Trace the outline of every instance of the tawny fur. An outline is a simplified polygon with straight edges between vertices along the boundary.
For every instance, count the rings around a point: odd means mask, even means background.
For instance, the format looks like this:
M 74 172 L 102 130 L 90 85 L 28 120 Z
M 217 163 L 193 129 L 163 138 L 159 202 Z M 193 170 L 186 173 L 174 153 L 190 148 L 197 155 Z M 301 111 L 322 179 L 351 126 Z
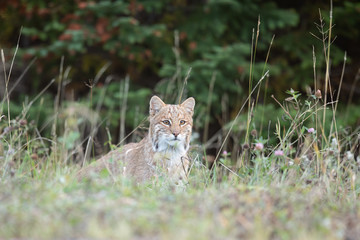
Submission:
M 150 114 L 149 118 L 150 122 L 149 131 L 148 135 L 138 143 L 131 143 L 110 152 L 92 164 L 80 170 L 77 175 L 78 180 L 95 175 L 100 172 L 105 168 L 114 176 L 122 174 L 131 178 L 138 182 L 143 182 L 157 176 L 167 177 L 171 181 L 177 183 L 186 181 L 187 176 L 187 172 L 189 165 L 189 160 L 187 153 L 189 147 L 192 130 L 193 120 L 192 118 L 195 104 L 194 98 L 189 98 L 179 105 L 175 105 L 165 104 L 158 96 L 153 96 L 150 101 Z

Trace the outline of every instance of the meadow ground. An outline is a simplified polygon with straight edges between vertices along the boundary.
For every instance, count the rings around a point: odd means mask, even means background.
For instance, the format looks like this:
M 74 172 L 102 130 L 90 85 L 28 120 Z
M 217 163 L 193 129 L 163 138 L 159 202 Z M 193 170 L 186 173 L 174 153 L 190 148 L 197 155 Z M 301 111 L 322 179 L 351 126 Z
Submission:
M 98 177 L 81 182 L 76 181 L 75 175 L 89 155 L 91 134 L 85 138 L 85 142 L 79 142 L 80 130 L 69 123 L 81 123 L 76 114 L 61 122 L 57 115 L 51 118 L 52 138 L 42 137 L 35 124 L 27 121 L 26 116 L 32 102 L 15 118 L 1 118 L 0 171 L 0 239 L 341 239 L 356 240 L 360 235 L 360 211 L 359 196 L 360 192 L 359 167 L 359 129 L 341 128 L 336 123 L 336 104 L 322 102 L 321 92 L 315 92 L 304 101 L 298 92 L 290 90 L 288 99 L 279 105 L 284 113 L 281 120 L 276 120 L 274 133 L 268 132 L 268 139 L 259 137 L 251 122 L 254 109 L 250 106 L 248 113 L 238 114 L 232 122 L 224 126 L 224 134 L 212 167 L 206 166 L 204 159 L 211 157 L 201 155 L 204 150 L 201 144 L 191 151 L 192 161 L 187 188 L 180 188 L 170 185 L 164 176 L 143 184 L 138 185 L 123 177 L 114 177 L 105 172 Z M 245 139 L 240 151 L 227 152 L 223 150 L 227 139 Z M 235 126 L 247 126 L 239 133 Z M 83 146 L 88 145 L 84 151 L 78 146 Z M 63 108 L 54 112 L 66 112 Z M 62 124 L 66 125 L 61 130 L 58 126 Z M 9 106 L 11 101 L 4 101 Z
M 359 185 L 357 179 L 325 174 L 320 176 L 309 174 L 294 165 L 283 171 L 271 170 L 267 172 L 254 171 L 250 174 L 223 174 L 222 179 L 211 179 L 208 171 L 200 164 L 193 167 L 187 188 L 181 189 L 168 185 L 165 179 L 158 179 L 147 184 L 137 185 L 124 178 L 113 179 L 105 174 L 103 177 L 78 183 L 74 176 L 79 167 L 51 164 L 42 169 L 38 169 L 29 161 L 18 166 L 10 166 L 7 172 L 2 171 L 0 190 L 0 239 L 356 239 L 360 236 Z M 223 172 L 219 167 L 212 171 Z

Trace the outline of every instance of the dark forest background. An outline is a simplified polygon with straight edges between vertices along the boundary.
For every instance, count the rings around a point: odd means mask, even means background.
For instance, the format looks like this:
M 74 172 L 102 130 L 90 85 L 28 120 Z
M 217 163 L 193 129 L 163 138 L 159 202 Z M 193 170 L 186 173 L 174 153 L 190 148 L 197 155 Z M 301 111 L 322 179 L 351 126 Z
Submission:
M 283 112 L 271 96 L 274 95 L 279 102 L 285 101 L 288 96 L 286 92 L 292 88 L 305 96 L 314 94 L 317 89 L 324 91 L 325 66 L 324 51 L 326 47 L 329 25 L 330 1 L 240 0 L 158 1 L 144 0 L 133 1 L 111 0 L 95 1 L 73 0 L 14 0 L 0 2 L 0 48 L 4 51 L 6 73 L 11 67 L 11 62 L 16 51 L 14 64 L 9 82 L 12 116 L 19 116 L 34 121 L 44 135 L 51 134 L 50 119 L 58 118 L 58 124 L 73 131 L 63 141 L 70 143 L 82 137 L 83 133 L 96 126 L 103 130 L 97 131 L 99 146 L 109 138 L 115 144 L 139 125 L 147 114 L 149 98 L 155 93 L 169 103 L 176 103 L 180 97 L 194 96 L 197 102 L 194 128 L 199 142 L 212 144 L 208 140 L 226 128 L 249 95 L 249 82 L 254 86 L 267 69 L 269 74 L 251 99 L 258 104 L 250 127 L 265 137 L 271 132 L 277 119 L 284 121 Z M 336 96 L 342 78 L 338 120 L 341 127 L 357 127 L 360 122 L 359 96 L 360 58 L 360 2 L 356 0 L 334 0 L 330 72 L 331 93 Z M 242 140 L 246 127 L 246 114 L 235 127 L 235 136 Z M 5 86 L 4 67 L 1 67 L 0 82 L 1 98 L 5 99 Z M 30 102 L 32 108 L 24 114 L 24 109 Z M 3 103 L 1 112 L 5 115 L 7 106 Z M 343 73 L 343 66 L 346 52 L 346 67 Z M 56 113 L 59 105 L 63 108 L 61 113 Z M 187 81 L 183 93 L 182 88 L 187 77 Z M 46 92 L 37 97 L 45 88 Z

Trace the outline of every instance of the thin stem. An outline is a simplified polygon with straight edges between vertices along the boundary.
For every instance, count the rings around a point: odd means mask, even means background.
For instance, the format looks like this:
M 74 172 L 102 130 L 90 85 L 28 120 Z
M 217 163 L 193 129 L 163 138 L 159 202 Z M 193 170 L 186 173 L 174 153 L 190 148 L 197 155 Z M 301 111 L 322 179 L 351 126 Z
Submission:
M 329 25 L 328 42 L 326 58 L 326 69 L 325 82 L 324 101 L 324 107 L 327 103 L 327 99 L 328 87 L 330 80 L 329 74 L 330 68 L 330 56 L 332 29 L 332 22 L 333 18 L 332 13 L 333 15 L 333 7 L 332 0 L 330 0 L 330 21 Z M 324 138 L 326 136 L 324 128 L 325 128 L 326 120 L 326 107 L 325 107 L 323 112 L 323 133 Z
M 222 150 L 225 144 L 225 143 L 229 136 L 235 124 L 236 123 L 239 116 L 246 104 L 246 102 L 248 102 L 251 97 L 253 93 L 260 84 L 264 78 L 268 75 L 269 71 L 269 69 L 261 78 L 255 86 L 253 90 L 252 90 L 242 106 L 239 110 L 236 116 L 232 122 L 232 123 L 229 130 L 224 139 L 219 149 L 213 164 L 211 170 L 213 169 L 214 165 L 216 165 L 216 161 L 217 161 Z
M 180 92 L 178 100 L 178 104 L 182 103 L 181 102 L 182 97 L 185 87 L 187 84 L 188 79 L 189 79 L 192 68 L 190 67 L 184 80 L 182 88 Z
M 262 76 L 264 72 L 267 65 L 268 60 L 270 53 L 271 48 L 275 37 L 275 35 L 274 34 L 270 43 L 266 57 L 265 63 L 263 69 L 262 74 Z M 266 106 L 266 101 L 268 86 L 268 82 L 269 78 L 267 78 L 265 82 L 265 84 L 263 106 Z M 261 116 L 261 121 L 259 135 L 260 137 L 262 134 L 263 124 L 265 112 L 265 108 L 264 107 Z M 261 83 L 258 89 L 258 92 L 256 100 L 256 106 L 257 104 L 261 87 Z
M 129 75 L 126 75 L 124 85 L 123 96 L 123 100 L 121 108 L 120 119 L 120 140 L 122 140 L 124 138 L 125 134 L 125 124 L 126 116 L 127 102 L 129 87 L 129 79 L 130 81 Z
M 251 53 L 250 69 L 249 78 L 249 97 L 252 90 L 252 73 L 253 69 L 254 49 L 254 28 L 253 31 L 252 36 Z M 248 117 L 247 126 L 246 128 L 245 143 L 248 143 L 249 131 L 250 122 L 249 121 L 249 115 Z M 248 101 L 248 109 L 250 110 L 251 106 L 251 101 Z M 248 116 L 250 113 L 250 111 L 249 112 L 248 110 Z
M 205 120 L 204 133 L 203 138 L 203 142 L 204 144 L 207 140 L 208 136 L 209 122 L 210 118 L 211 102 L 213 91 L 214 86 L 216 79 L 216 72 L 214 72 L 212 76 L 212 78 L 210 82 L 209 88 L 209 92 L 207 102 L 207 106 Z

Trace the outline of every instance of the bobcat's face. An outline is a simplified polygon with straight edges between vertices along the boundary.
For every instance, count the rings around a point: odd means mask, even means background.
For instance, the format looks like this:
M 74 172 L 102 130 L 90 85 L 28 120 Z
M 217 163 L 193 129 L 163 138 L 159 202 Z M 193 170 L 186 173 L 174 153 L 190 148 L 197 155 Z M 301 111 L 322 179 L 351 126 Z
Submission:
M 188 151 L 189 146 L 193 122 L 192 118 L 195 102 L 194 98 L 190 98 L 186 100 L 181 104 L 177 105 L 164 104 L 160 98 L 154 96 L 150 102 L 150 131 L 149 129 L 153 149 L 155 152 L 170 151 L 175 151 L 181 153 Z

